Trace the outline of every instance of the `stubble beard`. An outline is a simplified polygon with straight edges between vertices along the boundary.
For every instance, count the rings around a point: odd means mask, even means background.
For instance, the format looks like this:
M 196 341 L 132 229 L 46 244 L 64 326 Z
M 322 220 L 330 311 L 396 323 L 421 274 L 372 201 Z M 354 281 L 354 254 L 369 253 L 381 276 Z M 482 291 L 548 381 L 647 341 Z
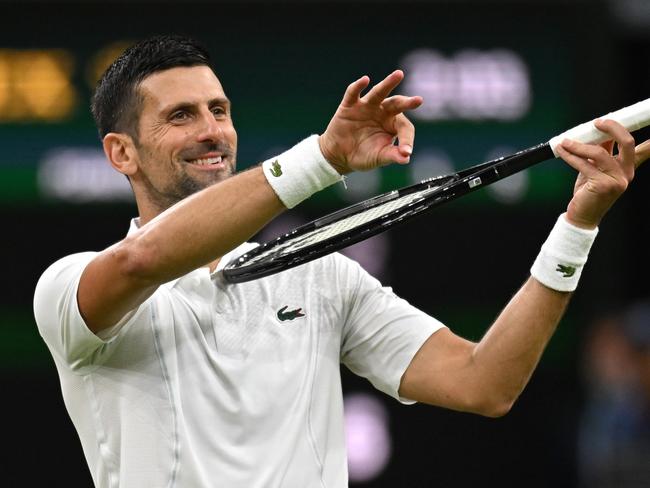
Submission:
M 143 180 L 146 189 L 147 197 L 154 206 L 158 209 L 158 213 L 161 213 L 172 206 L 190 196 L 203 190 L 232 176 L 234 172 L 236 157 L 235 150 L 220 148 L 221 152 L 227 156 L 228 165 L 224 170 L 211 173 L 206 172 L 203 178 L 200 179 L 192 176 L 187 169 L 188 163 L 180 163 L 180 166 L 175 166 L 174 175 L 171 182 L 162 188 L 157 188 L 149 178 L 145 176 Z
M 232 168 L 229 164 L 224 170 L 206 174 L 204 178 L 200 179 L 192 177 L 183 166 L 174 184 L 176 202 L 175 203 L 192 195 L 202 190 L 222 181 L 232 176 L 233 173 Z

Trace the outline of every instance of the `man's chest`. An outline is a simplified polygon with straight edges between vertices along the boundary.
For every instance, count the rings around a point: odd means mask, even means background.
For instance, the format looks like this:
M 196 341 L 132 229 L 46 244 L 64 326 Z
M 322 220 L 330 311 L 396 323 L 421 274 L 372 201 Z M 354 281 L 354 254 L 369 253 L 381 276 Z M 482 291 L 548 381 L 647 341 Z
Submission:
M 218 357 L 238 358 L 242 360 L 253 359 L 264 361 L 289 360 L 303 354 L 317 354 L 324 344 L 333 345 L 332 340 L 340 336 L 343 317 L 335 302 L 305 283 L 295 279 L 285 279 L 278 280 L 261 280 L 231 286 L 217 280 L 197 280 L 191 283 L 180 283 L 175 292 L 173 313 L 176 336 L 192 332 L 193 338 Z

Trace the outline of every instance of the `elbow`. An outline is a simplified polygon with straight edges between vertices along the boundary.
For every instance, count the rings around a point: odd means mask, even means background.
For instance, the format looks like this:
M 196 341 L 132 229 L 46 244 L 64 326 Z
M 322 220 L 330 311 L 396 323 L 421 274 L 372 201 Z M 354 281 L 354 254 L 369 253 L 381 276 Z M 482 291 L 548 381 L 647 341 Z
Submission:
M 156 258 L 157 254 L 151 245 L 147 244 L 143 237 L 126 237 L 124 240 L 109 249 L 112 259 L 115 263 L 120 274 L 132 281 L 138 281 L 144 283 L 156 283 L 157 279 L 155 270 L 159 268 L 156 265 Z
M 482 412 L 480 412 L 481 415 L 490 418 L 499 418 L 504 416 L 509 413 L 512 408 L 514 401 L 508 402 L 509 401 L 502 402 L 497 402 L 484 408 Z
M 504 416 L 510 412 L 516 401 L 517 397 L 515 396 L 501 395 L 492 394 L 485 397 L 475 404 L 471 410 L 472 412 L 485 417 L 492 418 L 499 418 Z

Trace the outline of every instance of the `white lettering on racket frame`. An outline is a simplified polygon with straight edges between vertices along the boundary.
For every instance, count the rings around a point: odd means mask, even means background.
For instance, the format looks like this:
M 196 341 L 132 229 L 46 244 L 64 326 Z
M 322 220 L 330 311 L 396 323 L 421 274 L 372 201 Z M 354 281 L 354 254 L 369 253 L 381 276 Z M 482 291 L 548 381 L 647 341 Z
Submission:
M 482 181 L 480 177 L 473 178 L 475 179 L 470 180 L 468 184 L 470 188 L 473 188 L 478 186 L 482 184 Z

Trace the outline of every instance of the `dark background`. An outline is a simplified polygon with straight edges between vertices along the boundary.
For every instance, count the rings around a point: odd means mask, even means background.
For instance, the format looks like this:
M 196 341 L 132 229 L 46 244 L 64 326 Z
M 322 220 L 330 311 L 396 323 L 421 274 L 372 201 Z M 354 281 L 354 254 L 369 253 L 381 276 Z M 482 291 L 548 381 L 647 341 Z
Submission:
M 73 4 L 41 3 L 0 4 L 0 95 L 3 52 L 63 49 L 74 61 L 69 73 L 77 97 L 73 109 L 56 120 L 40 120 L 32 115 L 0 117 L 0 218 L 3 222 L 2 289 L 0 296 L 0 381 L 5 425 L 0 462 L 4 486 L 92 485 L 76 434 L 64 408 L 54 364 L 38 335 L 31 311 L 32 291 L 41 272 L 55 260 L 72 252 L 101 249 L 123 237 L 136 208 L 125 202 L 67 201 L 46 196 L 39 185 L 37 175 L 45 154 L 54 147 L 100 147 L 87 108 L 91 90 L 89 68 L 99 51 L 118 41 L 127 43 L 151 34 L 173 32 L 193 35 L 205 42 L 214 57 L 217 73 L 234 105 L 234 117 L 240 140 L 240 168 L 254 164 L 275 149 L 287 147 L 307 134 L 322 131 L 348 83 L 365 73 L 377 80 L 399 65 L 405 54 L 419 48 L 435 49 L 450 56 L 462 49 L 511 49 L 528 63 L 532 90 L 530 111 L 516 121 L 471 120 L 417 121 L 416 149 L 443 148 L 458 168 L 482 161 L 493 147 L 523 148 L 545 140 L 568 127 L 648 97 L 650 77 L 650 22 L 645 2 L 621 2 L 482 2 L 352 3 L 95 3 Z M 577 487 L 576 434 L 583 405 L 583 385 L 580 375 L 581 344 L 595 317 L 649 294 L 646 209 L 650 178 L 643 170 L 606 219 L 569 311 L 525 392 L 508 416 L 494 420 L 418 405 L 406 407 L 378 395 L 389 411 L 394 456 L 380 477 L 362 486 L 490 486 Z M 570 198 L 574 173 L 556 161 L 530 169 L 531 193 L 515 204 L 503 204 L 481 191 L 387 235 L 388 251 L 381 276 L 397 293 L 470 339 L 478 339 L 526 276 L 541 243 Z M 294 210 L 295 218 L 306 220 L 349 202 L 334 189 Z M 403 168 L 382 169 L 379 190 L 409 183 Z M 343 370 L 346 391 L 371 391 L 370 385 Z

